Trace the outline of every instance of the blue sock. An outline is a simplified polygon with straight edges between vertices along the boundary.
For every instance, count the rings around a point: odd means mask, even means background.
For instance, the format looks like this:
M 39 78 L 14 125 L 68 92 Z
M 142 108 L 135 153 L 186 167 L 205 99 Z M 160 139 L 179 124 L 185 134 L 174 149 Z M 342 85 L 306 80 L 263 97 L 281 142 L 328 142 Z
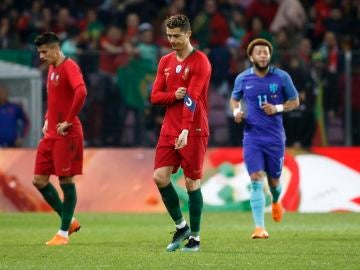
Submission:
M 252 181 L 251 183 L 250 196 L 250 203 L 252 211 L 253 219 L 256 227 L 260 227 L 264 228 L 264 215 L 265 201 L 265 197 L 263 189 L 263 181 Z

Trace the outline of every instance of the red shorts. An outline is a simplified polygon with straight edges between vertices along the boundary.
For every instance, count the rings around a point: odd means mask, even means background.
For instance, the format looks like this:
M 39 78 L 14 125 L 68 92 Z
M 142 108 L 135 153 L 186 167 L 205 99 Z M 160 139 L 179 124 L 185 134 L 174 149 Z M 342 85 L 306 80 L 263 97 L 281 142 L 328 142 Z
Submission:
M 72 176 L 82 174 L 83 154 L 83 141 L 82 137 L 66 137 L 59 139 L 48 139 L 44 138 L 40 140 L 37 151 L 35 166 L 35 175 L 45 175 L 68 176 Z
M 194 180 L 202 178 L 202 171 L 204 158 L 207 147 L 208 141 L 208 137 L 188 137 L 187 145 L 183 148 L 179 150 L 174 150 L 175 143 L 175 139 L 178 137 L 170 136 L 160 135 L 155 154 L 155 162 L 154 167 L 155 169 L 170 166 L 174 166 L 173 173 L 175 173 L 178 169 L 181 166 L 184 171 L 184 175 L 189 178 Z

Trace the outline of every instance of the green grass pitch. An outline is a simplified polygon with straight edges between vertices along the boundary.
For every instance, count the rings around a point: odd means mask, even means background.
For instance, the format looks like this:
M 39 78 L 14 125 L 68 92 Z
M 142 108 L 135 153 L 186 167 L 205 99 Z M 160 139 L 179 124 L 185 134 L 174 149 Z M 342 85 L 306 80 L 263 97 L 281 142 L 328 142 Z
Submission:
M 70 246 L 48 247 L 43 244 L 52 237 L 60 224 L 56 214 L 10 213 L 0 213 L 0 269 L 167 269 L 278 269 L 360 269 L 360 213 L 304 214 L 286 213 L 282 223 L 277 224 L 272 221 L 270 215 L 266 214 L 266 223 L 270 238 L 266 240 L 251 240 L 250 236 L 253 228 L 250 213 L 229 212 L 231 213 L 204 213 L 201 234 L 201 251 L 197 253 L 166 252 L 165 248 L 171 238 L 170 232 L 174 229 L 169 217 L 164 214 L 103 214 L 85 213 L 77 215 L 82 225 L 82 229 L 71 237 Z

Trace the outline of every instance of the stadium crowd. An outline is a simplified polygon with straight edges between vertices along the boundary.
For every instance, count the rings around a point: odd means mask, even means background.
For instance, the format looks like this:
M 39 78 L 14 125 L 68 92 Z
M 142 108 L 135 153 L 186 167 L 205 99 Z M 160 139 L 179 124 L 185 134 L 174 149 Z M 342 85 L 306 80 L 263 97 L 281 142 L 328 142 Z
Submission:
M 148 100 L 159 57 L 171 51 L 165 35 L 163 22 L 168 16 L 180 13 L 186 14 L 191 20 L 193 28 L 192 43 L 207 54 L 213 68 L 210 101 L 210 124 L 212 131 L 210 145 L 223 145 L 232 146 L 241 144 L 241 126 L 235 125 L 227 103 L 236 75 L 250 65 L 246 57 L 246 47 L 252 39 L 260 37 L 270 40 L 274 47 L 273 64 L 289 72 L 300 94 L 301 106 L 297 110 L 283 115 L 289 146 L 307 148 L 313 145 L 340 145 L 344 143 L 344 52 L 353 52 L 352 77 L 352 145 L 360 145 L 360 60 L 360 1 L 352 0 L 201 0 L 196 1 L 176 0 L 82 0 L 76 1 L 56 0 L 3 0 L 0 4 L 0 50 L 12 50 L 31 51 L 33 55 L 30 64 L 43 70 L 45 83 L 47 69 L 39 62 L 33 42 L 35 37 L 45 31 L 55 32 L 61 39 L 61 48 L 65 55 L 74 59 L 81 66 L 88 89 L 88 97 L 81 117 L 85 128 L 85 139 L 88 146 L 154 146 L 162 122 L 163 108 L 153 107 Z

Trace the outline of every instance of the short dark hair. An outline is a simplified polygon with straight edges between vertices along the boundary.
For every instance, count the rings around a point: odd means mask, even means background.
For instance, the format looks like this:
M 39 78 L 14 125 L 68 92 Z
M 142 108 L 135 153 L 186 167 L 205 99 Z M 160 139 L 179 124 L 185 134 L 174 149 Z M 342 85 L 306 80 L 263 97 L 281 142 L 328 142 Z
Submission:
M 176 14 L 178 15 L 174 15 L 166 19 L 166 27 L 171 28 L 169 29 L 179 28 L 182 30 L 180 31 L 186 32 L 191 30 L 190 22 L 188 18 L 185 15 L 181 14 Z
M 56 43 L 60 43 L 60 41 L 58 37 L 55 33 L 51 32 L 46 32 L 36 37 L 34 42 L 37 47 L 44 45 L 46 45 Z
M 270 54 L 271 56 L 272 54 L 273 49 L 272 45 L 268 40 L 260 38 L 258 38 L 253 40 L 249 43 L 249 44 L 247 48 L 247 53 L 248 57 L 250 57 L 255 46 L 261 45 L 262 46 L 267 46 L 269 48 Z

